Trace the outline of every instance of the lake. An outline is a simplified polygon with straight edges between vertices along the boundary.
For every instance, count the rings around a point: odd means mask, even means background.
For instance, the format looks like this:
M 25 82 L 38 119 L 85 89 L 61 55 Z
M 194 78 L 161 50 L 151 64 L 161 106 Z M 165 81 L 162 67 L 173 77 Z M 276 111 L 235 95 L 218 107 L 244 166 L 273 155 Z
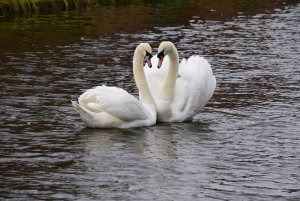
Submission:
M 229 4 L 201 1 L 198 3 L 177 3 L 137 4 L 91 8 L 85 10 L 4 20 L 0 21 L 1 101 L 0 114 L 0 200 L 8 200 L 298 200 L 300 196 L 300 62 L 300 4 L 296 1 L 263 1 L 259 3 L 251 1 L 234 1 Z M 202 112 L 194 117 L 192 122 L 176 123 L 159 123 L 155 126 L 129 129 L 90 129 L 85 127 L 76 111 L 72 108 L 70 100 L 76 100 L 85 90 L 98 85 L 118 86 L 137 96 L 138 92 L 133 79 L 132 60 L 134 49 L 141 42 L 149 42 L 155 54 L 160 41 L 171 40 L 178 48 L 180 60 L 195 54 L 203 56 L 210 62 L 217 81 L 217 86 L 213 96 Z

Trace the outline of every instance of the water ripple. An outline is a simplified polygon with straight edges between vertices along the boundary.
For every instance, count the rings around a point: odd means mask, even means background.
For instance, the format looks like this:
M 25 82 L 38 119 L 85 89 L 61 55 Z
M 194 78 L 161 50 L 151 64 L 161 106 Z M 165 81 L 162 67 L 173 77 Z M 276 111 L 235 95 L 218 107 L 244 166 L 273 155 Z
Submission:
M 0 197 L 5 199 L 28 200 L 38 199 L 91 200 L 223 200 L 298 200 L 300 191 L 299 168 L 300 161 L 299 86 L 299 12 L 299 4 L 272 11 L 250 16 L 241 13 L 236 17 L 226 21 L 203 20 L 200 16 L 195 15 L 185 24 L 164 27 L 158 26 L 149 31 L 143 30 L 136 34 L 122 32 L 97 38 L 83 38 L 78 42 L 37 51 L 27 51 L 23 53 L 6 53 L 7 61 L 1 63 L 2 72 L 0 82 L 2 89 L 1 93 L 0 124 L 1 132 L 0 145 L 0 182 L 4 185 L 0 190 Z M 155 50 L 161 40 L 171 40 L 176 44 L 181 58 L 197 54 L 204 56 L 209 60 L 217 79 L 217 88 L 211 101 L 190 123 L 160 123 L 154 127 L 123 130 L 117 129 L 86 129 L 71 105 L 70 100 L 75 100 L 85 90 L 98 85 L 118 86 L 137 96 L 138 92 L 135 86 L 131 67 L 134 48 L 141 41 L 148 41 Z

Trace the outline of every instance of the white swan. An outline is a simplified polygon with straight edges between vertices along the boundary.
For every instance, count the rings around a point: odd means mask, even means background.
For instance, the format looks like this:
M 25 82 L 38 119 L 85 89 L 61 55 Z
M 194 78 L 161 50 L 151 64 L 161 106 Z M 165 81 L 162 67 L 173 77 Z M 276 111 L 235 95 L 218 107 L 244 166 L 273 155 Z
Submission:
M 173 43 L 169 42 L 162 42 L 158 49 L 158 55 L 152 58 L 152 62 L 153 66 L 157 65 L 159 68 L 146 68 L 145 72 L 150 89 L 155 101 L 158 117 L 158 121 L 167 122 L 180 122 L 192 119 L 193 116 L 199 113 L 202 108 L 206 105 L 212 96 L 216 86 L 216 80 L 208 61 L 202 57 L 198 56 L 191 56 L 188 60 L 183 59 L 179 65 L 179 58 L 177 50 Z
M 114 127 L 119 128 L 124 128 L 146 126 L 150 126 L 155 124 L 157 115 L 153 98 L 148 87 L 143 68 L 143 61 L 146 57 L 148 65 L 151 65 L 151 46 L 147 43 L 142 43 L 136 47 L 133 60 L 133 70 L 135 81 L 140 93 L 140 101 L 122 89 L 117 87 L 98 86 L 83 93 L 78 99 L 79 103 L 72 101 L 72 104 L 82 119 L 86 126 L 94 128 L 110 128 Z

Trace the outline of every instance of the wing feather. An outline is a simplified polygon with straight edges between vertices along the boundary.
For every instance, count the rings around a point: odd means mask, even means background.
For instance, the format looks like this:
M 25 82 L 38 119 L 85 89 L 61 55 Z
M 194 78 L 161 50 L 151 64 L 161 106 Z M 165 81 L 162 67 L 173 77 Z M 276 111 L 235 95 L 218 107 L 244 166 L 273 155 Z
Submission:
M 137 120 L 143 120 L 148 118 L 148 113 L 139 101 L 133 96 L 124 90 L 120 88 L 116 87 L 108 87 L 104 85 L 102 86 L 98 86 L 92 89 L 87 90 L 86 92 L 79 97 L 79 103 L 86 108 L 94 112 L 105 112 L 125 122 Z

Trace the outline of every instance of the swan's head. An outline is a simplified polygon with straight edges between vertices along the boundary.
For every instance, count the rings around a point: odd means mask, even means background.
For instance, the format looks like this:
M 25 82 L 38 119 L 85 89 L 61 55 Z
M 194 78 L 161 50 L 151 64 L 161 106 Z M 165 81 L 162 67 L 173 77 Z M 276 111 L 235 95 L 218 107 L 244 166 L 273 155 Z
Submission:
M 157 56 L 159 60 L 158 63 L 157 67 L 160 68 L 163 62 L 164 57 L 172 51 L 173 51 L 175 47 L 173 43 L 168 41 L 165 41 L 163 42 L 159 45 L 158 52 Z
M 149 67 L 151 68 L 152 66 L 151 60 L 152 56 L 152 50 L 151 46 L 147 43 L 142 43 L 138 45 L 136 49 L 136 52 L 139 54 L 144 58 L 145 58 L 148 66 Z

